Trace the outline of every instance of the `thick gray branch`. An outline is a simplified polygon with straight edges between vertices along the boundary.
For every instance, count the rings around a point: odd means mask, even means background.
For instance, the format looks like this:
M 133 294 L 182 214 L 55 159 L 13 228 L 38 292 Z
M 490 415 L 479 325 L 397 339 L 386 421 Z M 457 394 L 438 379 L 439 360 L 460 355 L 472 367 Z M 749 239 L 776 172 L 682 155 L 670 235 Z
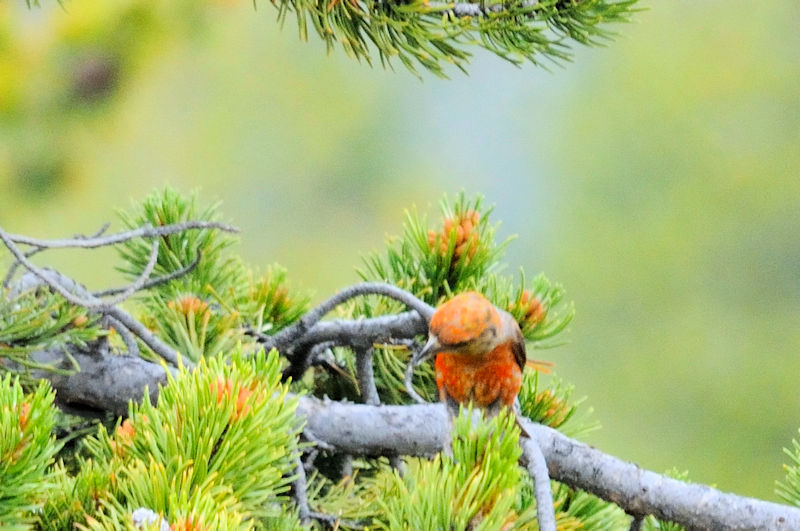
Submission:
M 550 477 L 573 487 L 585 490 L 617 504 L 630 514 L 649 514 L 696 529 L 800 529 L 800 509 L 721 492 L 708 486 L 687 483 L 645 470 L 567 437 L 553 429 L 521 419 L 527 432 L 536 440 L 548 465 Z M 297 414 L 305 419 L 310 439 L 324 441 L 328 448 L 345 453 L 364 456 L 395 455 L 429 456 L 441 451 L 446 440 L 449 423 L 444 406 L 440 404 L 400 406 L 373 406 L 321 400 L 309 397 L 300 397 Z M 142 398 L 144 386 L 148 385 L 153 400 L 157 384 L 166 381 L 163 366 L 127 356 L 103 357 L 73 352 L 82 372 L 68 376 L 57 375 L 43 371 L 36 375 L 49 379 L 57 390 L 60 401 L 72 404 L 83 404 L 121 414 L 125 413 L 127 400 Z M 38 362 L 59 364 L 58 351 L 33 355 Z
M 75 348 L 68 348 L 69 353 L 79 365 L 80 371 L 69 374 L 58 374 L 45 369 L 31 371 L 31 377 L 48 380 L 57 392 L 56 399 L 58 403 L 73 407 L 110 412 L 118 416 L 127 416 L 129 401 L 141 402 L 146 386 L 151 400 L 155 402 L 158 395 L 158 384 L 164 385 L 167 381 L 165 369 L 161 365 L 144 360 L 138 357 L 106 354 L 99 352 L 86 353 Z M 30 357 L 37 363 L 68 371 L 73 369 L 72 363 L 62 349 L 57 348 L 49 350 L 33 352 Z M 19 367 L 8 367 L 14 369 Z
M 283 352 L 290 345 L 295 345 L 302 337 L 301 345 L 310 341 L 308 335 L 316 325 L 320 324 L 321 319 L 332 310 L 346 301 L 359 296 L 372 295 L 382 295 L 399 301 L 418 314 L 427 323 L 435 309 L 408 292 L 388 283 L 373 282 L 354 285 L 339 292 L 304 315 L 297 323 L 284 329 L 270 338 L 265 343 L 266 348 L 274 347 Z M 336 338 L 328 337 L 328 341 Z
M 381 316 L 368 319 L 320 321 L 309 328 L 304 334 L 298 335 L 293 346 L 285 346 L 282 351 L 275 340 L 265 342 L 265 347 L 275 346 L 285 355 L 291 359 L 291 364 L 283 375 L 298 379 L 309 365 L 311 350 L 317 344 L 331 342 L 337 345 L 366 348 L 370 348 L 377 343 L 387 343 L 397 339 L 409 339 L 427 333 L 427 318 L 422 317 L 415 311 L 408 311 L 400 314 Z

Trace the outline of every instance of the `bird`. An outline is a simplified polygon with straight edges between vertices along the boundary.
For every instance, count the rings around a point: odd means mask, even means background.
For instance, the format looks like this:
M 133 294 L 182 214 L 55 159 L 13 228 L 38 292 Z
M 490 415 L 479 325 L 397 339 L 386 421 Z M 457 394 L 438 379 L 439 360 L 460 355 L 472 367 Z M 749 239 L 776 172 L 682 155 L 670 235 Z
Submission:
M 504 406 L 514 410 L 516 399 L 522 384 L 523 371 L 528 361 L 524 338 L 519 325 L 512 315 L 494 305 L 484 295 L 470 290 L 457 295 L 437 308 L 430 319 L 428 340 L 415 358 L 415 364 L 435 354 L 435 379 L 441 399 L 446 405 L 451 418 L 458 414 L 459 406 L 470 404 L 484 411 L 488 417 L 496 416 Z

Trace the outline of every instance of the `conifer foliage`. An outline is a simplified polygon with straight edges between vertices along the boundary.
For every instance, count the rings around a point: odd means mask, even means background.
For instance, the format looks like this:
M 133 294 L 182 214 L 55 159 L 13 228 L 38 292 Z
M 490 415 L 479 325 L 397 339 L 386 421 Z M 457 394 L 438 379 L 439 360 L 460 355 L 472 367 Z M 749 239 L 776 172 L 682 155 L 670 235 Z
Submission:
M 489 530 L 538 529 L 534 480 L 518 461 L 522 452 L 515 418 L 507 412 L 487 421 L 467 411 L 453 422 L 451 451 L 430 459 L 389 455 L 358 458 L 342 454 L 305 431 L 295 412 L 300 395 L 332 400 L 401 405 L 413 403 L 404 377 L 409 360 L 425 338 L 423 333 L 402 339 L 384 338 L 370 346 L 324 343 L 300 361 L 295 353 L 261 349 L 262 344 L 301 323 L 308 310 L 308 297 L 288 287 L 284 270 L 274 265 L 257 274 L 231 253 L 236 240 L 213 229 L 219 218 L 217 207 L 199 208 L 197 199 L 168 189 L 153 194 L 120 216 L 127 228 L 162 228 L 167 231 L 147 238 L 111 237 L 119 246 L 122 271 L 136 288 L 124 302 L 156 337 L 184 356 L 168 368 L 144 333 L 123 333 L 124 323 L 108 319 L 101 304 L 83 307 L 52 291 L 34 275 L 18 275 L 12 262 L 0 298 L 0 451 L 0 527 L 15 529 L 151 529 L 168 530 L 285 529 Z M 401 236 L 388 240 L 385 250 L 368 255 L 358 273 L 365 281 L 381 281 L 401 288 L 434 306 L 465 290 L 478 290 L 516 318 L 531 349 L 557 346 L 574 313 L 561 287 L 540 274 L 530 279 L 503 273 L 503 251 L 510 241 L 496 242 L 491 209 L 463 194 L 441 201 L 441 219 L 432 225 L 415 211 L 408 212 Z M 167 376 L 155 402 L 146 391 L 142 403 L 131 403 L 127 415 L 70 435 L 68 428 L 75 422 L 57 413 L 49 384 L 36 379 L 49 374 L 69 375 L 78 369 L 37 362 L 42 351 L 61 351 L 65 360 L 80 351 L 140 357 L 162 364 Z M 578 419 L 570 385 L 544 375 L 527 367 L 518 401 L 521 415 L 575 437 L 597 426 Z M 558 530 L 626 528 L 632 518 L 616 505 L 554 481 L 551 489 Z M 385 295 L 355 296 L 336 307 L 337 316 L 353 323 L 404 312 L 401 304 Z M 798 506 L 798 446 L 796 442 L 779 495 Z M 418 366 L 411 381 L 416 394 L 434 402 L 438 398 L 430 365 Z M 13 236 L 0 230 L 5 246 L 15 239 L 44 252 L 51 243 Z M 678 529 L 649 517 L 641 522 L 644 529 Z M 287 381 L 286 369 L 300 362 L 300 379 Z M 86 289 L 72 281 L 70 293 L 88 297 Z M 165 229 L 188 223 L 193 230 Z
M 35 515 L 53 489 L 56 475 L 48 471 L 60 446 L 52 434 L 56 414 L 53 406 L 54 394 L 47 382 L 40 382 L 32 393 L 25 394 L 18 378 L 6 373 L 0 380 L 0 529 L 28 529 L 36 520 Z
M 307 38 L 309 25 L 325 41 L 329 49 L 338 44 L 351 56 L 371 63 L 376 49 L 381 64 L 387 65 L 395 58 L 414 73 L 419 65 L 438 75 L 444 75 L 443 65 L 451 64 L 465 71 L 473 47 L 479 46 L 517 65 L 527 61 L 541 66 L 545 60 L 556 62 L 570 59 L 570 41 L 586 45 L 597 44 L 612 35 L 605 26 L 609 23 L 626 21 L 634 9 L 635 0 L 530 0 L 463 2 L 416 0 L 405 2 L 365 0 L 283 0 L 275 3 L 281 22 L 291 13 L 295 15 L 301 37 Z

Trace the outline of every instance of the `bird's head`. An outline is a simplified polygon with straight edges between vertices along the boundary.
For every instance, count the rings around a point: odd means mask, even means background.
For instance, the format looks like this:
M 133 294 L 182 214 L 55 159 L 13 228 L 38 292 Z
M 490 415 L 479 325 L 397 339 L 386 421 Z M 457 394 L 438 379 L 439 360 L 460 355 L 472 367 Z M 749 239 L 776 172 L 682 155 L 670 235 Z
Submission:
M 490 351 L 502 341 L 501 335 L 503 324 L 503 314 L 487 299 L 478 292 L 466 292 L 456 296 L 436 309 L 429 324 L 429 340 L 418 356 L 421 359 L 440 352 L 478 355 Z

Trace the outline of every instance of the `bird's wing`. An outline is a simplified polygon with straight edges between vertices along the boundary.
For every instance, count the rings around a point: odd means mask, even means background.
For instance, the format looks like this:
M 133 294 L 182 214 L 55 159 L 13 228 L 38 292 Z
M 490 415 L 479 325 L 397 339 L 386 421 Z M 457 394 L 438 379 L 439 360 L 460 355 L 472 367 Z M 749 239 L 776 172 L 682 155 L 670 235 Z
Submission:
M 519 327 L 517 327 L 514 339 L 511 342 L 511 346 L 514 357 L 521 370 L 524 370 L 527 360 L 527 356 L 524 337 L 523 337 Z

